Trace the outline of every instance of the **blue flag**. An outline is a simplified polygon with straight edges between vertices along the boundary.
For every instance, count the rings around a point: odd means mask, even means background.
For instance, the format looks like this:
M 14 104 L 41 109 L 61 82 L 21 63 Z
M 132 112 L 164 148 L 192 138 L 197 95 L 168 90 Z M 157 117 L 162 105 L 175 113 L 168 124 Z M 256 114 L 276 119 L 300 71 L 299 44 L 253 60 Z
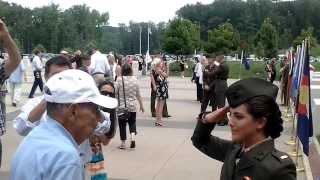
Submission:
M 294 66 L 293 71 L 291 86 L 291 98 L 295 106 L 297 106 L 298 91 L 300 87 L 300 83 L 302 67 L 303 63 L 301 63 L 305 60 L 303 59 L 304 49 L 304 43 L 301 47 L 299 46 L 297 47 L 297 51 L 296 53 Z
M 314 136 L 313 135 L 312 112 L 311 107 L 310 74 L 310 61 L 309 48 L 308 41 L 305 42 L 305 47 L 304 56 L 302 67 L 301 80 L 297 101 L 298 106 L 297 107 L 298 120 L 297 121 L 297 134 L 302 144 L 304 153 L 307 155 L 309 154 L 309 137 L 310 137 Z

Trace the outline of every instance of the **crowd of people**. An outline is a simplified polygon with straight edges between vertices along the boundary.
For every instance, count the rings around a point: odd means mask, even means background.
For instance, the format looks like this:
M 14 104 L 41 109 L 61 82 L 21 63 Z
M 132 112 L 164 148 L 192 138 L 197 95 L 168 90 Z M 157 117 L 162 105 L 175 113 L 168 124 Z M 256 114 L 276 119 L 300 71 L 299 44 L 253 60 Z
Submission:
M 103 146 L 108 144 L 115 135 L 116 130 L 119 126 L 120 142 L 119 149 L 126 149 L 127 131 L 127 124 L 129 125 L 130 139 L 130 148 L 134 149 L 136 145 L 135 136 L 137 134 L 136 117 L 139 103 L 139 111 L 144 112 L 143 105 L 137 78 L 133 76 L 132 57 L 111 54 L 105 55 L 95 48 L 86 54 L 78 50 L 72 54 L 62 49 L 60 54 L 46 61 L 39 50 L 34 50 L 34 55 L 30 61 L 33 73 L 33 83 L 26 104 L 21 104 L 21 113 L 13 120 L 13 126 L 18 134 L 25 137 L 18 148 L 12 161 L 11 179 L 37 179 L 42 176 L 48 179 L 79 179 L 108 179 L 104 167 Z M 9 78 L 12 107 L 17 106 L 20 101 L 22 79 L 26 79 L 26 64 L 21 60 L 19 52 L 4 23 L 1 21 L 0 37 L 4 42 L 6 56 L 3 60 L 1 74 L 2 84 Z M 168 98 L 167 65 L 159 58 L 154 57 L 151 66 L 151 96 L 153 100 L 151 104 L 152 117 L 156 117 L 155 126 L 164 126 L 162 117 L 169 117 L 166 109 L 166 99 Z M 1 115 L 1 136 L 5 131 L 5 102 L 1 100 Z M 35 97 L 35 93 L 38 87 L 43 95 Z M 147 64 L 142 60 L 139 70 Z M 5 97 L 6 90 L 4 84 L 2 93 Z M 44 161 L 49 165 L 39 168 Z M 29 165 L 30 169 L 24 168 L 25 163 Z M 79 152 L 80 159 L 75 152 Z
M 137 130 L 136 123 L 137 111 L 145 112 L 137 78 L 133 76 L 132 57 L 127 58 L 123 56 L 110 54 L 106 56 L 97 49 L 93 49 L 87 54 L 77 51 L 73 54 L 63 51 L 58 55 L 48 60 L 43 64 L 41 60 L 41 52 L 36 51 L 32 63 L 34 82 L 30 93 L 28 102 L 21 107 L 21 113 L 13 120 L 13 126 L 19 135 L 25 136 L 16 151 L 11 163 L 11 180 L 17 180 L 28 179 L 32 180 L 41 179 L 51 180 L 58 179 L 72 180 L 79 179 L 106 180 L 107 176 L 104 166 L 103 146 L 108 144 L 115 135 L 118 124 L 121 143 L 118 148 L 122 150 L 127 148 L 127 123 L 130 131 L 130 149 L 136 148 L 136 140 Z M 197 100 L 201 102 L 201 106 L 194 133 L 191 139 L 195 147 L 208 156 L 224 163 L 220 175 L 221 179 L 257 179 L 262 180 L 281 179 L 292 180 L 296 179 L 296 169 L 294 163 L 288 155 L 276 149 L 273 141 L 280 136 L 283 129 L 280 109 L 276 101 L 278 87 L 265 80 L 254 78 L 240 80 L 228 87 L 229 68 L 222 54 L 208 54 L 196 58 L 197 62 L 194 71 L 193 81 L 197 84 Z M 0 65 L 0 78 L 1 90 L 6 79 L 10 78 L 12 97 L 12 105 L 16 106 L 19 101 L 19 93 L 25 68 L 21 62 L 21 57 L 19 51 L 9 33 L 4 22 L 0 20 L 0 37 L 8 56 Z M 151 110 L 152 116 L 156 117 L 154 125 L 158 127 L 166 126 L 162 117 L 169 117 L 166 103 L 169 96 L 168 77 L 169 73 L 168 65 L 159 56 L 152 59 L 150 75 L 151 87 Z M 232 136 L 231 140 L 222 139 L 212 134 L 216 124 L 221 125 L 230 125 Z M 7 92 L 3 90 L 0 94 L 0 136 L 4 135 L 5 131 L 6 110 L 3 98 Z M 38 85 L 43 95 L 33 97 Z M 1 166 L 2 147 L 0 138 L 0 164 Z M 211 112 L 206 111 L 208 105 L 212 106 Z M 44 84 L 41 74 L 44 66 Z M 142 60 L 141 66 L 148 66 Z

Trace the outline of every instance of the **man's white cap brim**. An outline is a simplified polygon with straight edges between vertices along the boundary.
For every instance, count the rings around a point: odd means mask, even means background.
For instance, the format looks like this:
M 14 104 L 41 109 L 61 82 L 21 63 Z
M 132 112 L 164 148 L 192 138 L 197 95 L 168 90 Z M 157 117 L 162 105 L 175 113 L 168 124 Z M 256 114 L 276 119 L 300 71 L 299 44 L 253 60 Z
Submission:
M 100 95 L 94 98 L 90 98 L 87 100 L 93 103 L 102 107 L 109 108 L 109 109 L 113 109 L 117 107 L 118 106 L 118 102 L 117 99 L 106 96 Z

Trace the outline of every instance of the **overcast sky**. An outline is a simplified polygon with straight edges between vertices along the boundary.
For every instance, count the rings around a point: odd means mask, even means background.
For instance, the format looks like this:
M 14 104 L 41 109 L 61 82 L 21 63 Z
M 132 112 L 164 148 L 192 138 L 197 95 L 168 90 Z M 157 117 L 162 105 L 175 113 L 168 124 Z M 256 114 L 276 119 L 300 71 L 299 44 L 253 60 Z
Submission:
M 199 2 L 206 4 L 213 2 L 213 0 L 4 0 L 8 2 L 13 2 L 29 8 L 40 7 L 52 3 L 59 4 L 61 9 L 66 9 L 76 4 L 86 4 L 90 7 L 96 9 L 101 12 L 109 12 L 110 17 L 109 20 L 109 24 L 115 26 L 119 23 L 127 23 L 131 20 L 136 22 L 147 21 L 152 21 L 157 23 L 161 21 L 167 21 L 175 16 L 175 12 L 181 7 L 187 4 Z

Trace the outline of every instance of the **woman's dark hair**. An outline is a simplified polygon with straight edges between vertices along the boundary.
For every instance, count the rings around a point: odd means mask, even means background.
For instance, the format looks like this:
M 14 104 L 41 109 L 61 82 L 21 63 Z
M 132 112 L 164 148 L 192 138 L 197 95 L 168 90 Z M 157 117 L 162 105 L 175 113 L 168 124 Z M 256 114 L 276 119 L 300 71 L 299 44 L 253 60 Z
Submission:
M 53 65 L 59 66 L 63 67 L 61 66 L 66 66 L 70 68 L 68 69 L 72 69 L 72 66 L 70 62 L 66 57 L 62 56 L 58 56 L 54 57 L 47 61 L 45 65 L 45 75 L 48 75 L 50 70 L 50 67 Z
M 122 66 L 123 60 L 122 62 L 123 56 L 119 54 L 115 54 L 114 56 L 116 60 L 118 65 Z
M 254 119 L 265 118 L 266 120 L 266 124 L 264 128 L 264 132 L 267 137 L 269 137 L 269 136 L 273 139 L 278 138 L 283 130 L 283 120 L 281 117 L 281 112 L 278 105 L 271 97 L 265 96 L 258 96 L 252 98 L 244 104 L 247 106 L 248 113 L 252 115 Z
M 35 51 L 34 49 L 34 54 L 37 55 L 41 52 L 37 49 Z
M 101 91 L 101 88 L 106 85 L 108 85 L 112 87 L 115 92 L 115 90 L 114 83 L 108 80 L 104 80 L 106 81 L 101 82 L 98 86 L 99 91 Z M 115 93 L 114 91 L 113 93 Z
M 117 64 L 120 66 L 122 66 L 123 62 L 122 58 L 117 60 Z
M 121 71 L 122 76 L 132 76 L 133 73 L 132 68 L 128 63 L 125 63 L 123 66 L 122 64 Z

